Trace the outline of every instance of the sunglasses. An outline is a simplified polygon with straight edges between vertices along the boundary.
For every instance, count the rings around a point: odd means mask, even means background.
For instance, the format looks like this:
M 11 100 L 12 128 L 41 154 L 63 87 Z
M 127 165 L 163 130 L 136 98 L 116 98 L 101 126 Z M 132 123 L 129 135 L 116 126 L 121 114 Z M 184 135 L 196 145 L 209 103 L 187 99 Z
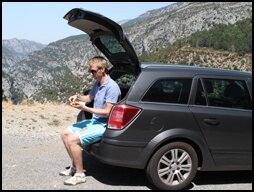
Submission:
M 94 70 L 92 69 L 88 71 L 93 74 L 96 73 L 97 73 L 98 70 Z

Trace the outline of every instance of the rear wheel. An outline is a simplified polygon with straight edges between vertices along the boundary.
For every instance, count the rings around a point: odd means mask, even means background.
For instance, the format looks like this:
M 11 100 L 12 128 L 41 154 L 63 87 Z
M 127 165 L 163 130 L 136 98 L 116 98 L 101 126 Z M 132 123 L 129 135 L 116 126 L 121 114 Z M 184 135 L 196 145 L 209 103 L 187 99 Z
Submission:
M 179 190 L 183 189 L 189 185 L 192 181 L 196 174 L 198 165 L 198 158 L 196 153 L 192 146 L 186 143 L 182 142 L 174 142 L 166 145 L 162 147 L 157 151 L 155 153 L 150 160 L 146 169 L 147 176 L 150 181 L 159 189 L 164 190 Z

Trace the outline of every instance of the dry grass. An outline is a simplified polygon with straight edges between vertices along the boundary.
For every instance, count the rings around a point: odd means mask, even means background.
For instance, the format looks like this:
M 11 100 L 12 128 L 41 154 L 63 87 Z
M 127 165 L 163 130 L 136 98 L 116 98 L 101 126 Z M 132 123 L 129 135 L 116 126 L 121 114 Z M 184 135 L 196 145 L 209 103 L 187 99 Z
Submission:
M 35 131 L 39 132 L 44 131 L 50 131 L 54 130 L 55 132 L 59 132 L 61 128 L 67 127 L 69 125 L 75 122 L 78 114 L 80 111 L 68 105 L 62 104 L 46 103 L 48 104 L 34 103 L 22 103 L 17 105 L 11 104 L 13 103 L 6 101 L 2 101 L 2 116 L 3 120 L 2 129 L 4 131 Z

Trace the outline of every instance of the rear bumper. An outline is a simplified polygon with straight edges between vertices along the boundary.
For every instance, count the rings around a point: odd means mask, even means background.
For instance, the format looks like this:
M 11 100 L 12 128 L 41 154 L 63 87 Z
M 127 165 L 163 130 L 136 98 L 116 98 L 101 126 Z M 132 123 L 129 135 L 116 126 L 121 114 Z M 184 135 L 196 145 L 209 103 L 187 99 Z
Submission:
M 103 138 L 100 143 L 96 143 L 90 146 L 90 148 L 88 152 L 100 161 L 104 163 L 116 166 L 127 167 L 131 168 L 144 169 L 146 165 L 147 159 L 145 154 L 144 153 L 146 148 L 146 143 L 140 142 L 136 143 L 130 142 L 122 142 L 111 139 Z

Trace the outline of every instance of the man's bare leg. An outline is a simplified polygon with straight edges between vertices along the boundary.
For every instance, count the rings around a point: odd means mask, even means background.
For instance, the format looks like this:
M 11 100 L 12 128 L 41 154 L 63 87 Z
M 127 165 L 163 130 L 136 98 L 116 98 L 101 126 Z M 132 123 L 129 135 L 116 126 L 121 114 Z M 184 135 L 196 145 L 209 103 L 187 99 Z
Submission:
M 69 131 L 71 130 L 68 130 L 68 128 L 66 128 L 62 130 L 61 133 L 61 137 L 67 152 L 70 158 L 72 163 L 72 167 L 75 167 L 73 160 L 72 153 L 71 155 L 70 148 L 68 142 L 69 139 L 67 138 L 73 133 Z
M 80 139 L 78 134 L 73 134 L 68 137 L 68 144 L 70 151 L 71 156 L 73 157 L 73 161 L 76 168 L 76 172 L 78 173 L 82 173 L 84 172 L 83 163 L 83 152 L 82 154 L 83 148 L 82 149 L 81 144 Z

